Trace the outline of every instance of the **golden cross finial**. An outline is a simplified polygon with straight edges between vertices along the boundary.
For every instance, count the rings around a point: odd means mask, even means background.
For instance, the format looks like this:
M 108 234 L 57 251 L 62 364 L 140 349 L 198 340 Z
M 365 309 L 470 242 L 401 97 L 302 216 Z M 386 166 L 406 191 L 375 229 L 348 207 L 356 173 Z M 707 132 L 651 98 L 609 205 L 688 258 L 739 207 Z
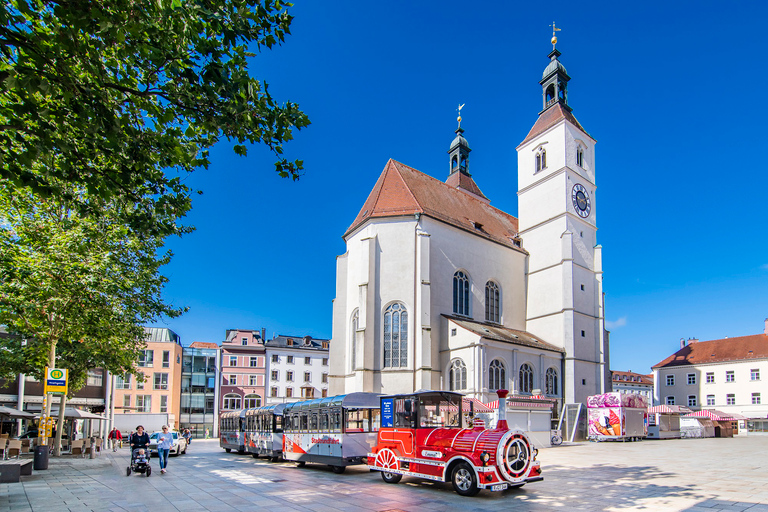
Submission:
M 554 20 L 553 23 L 550 25 L 553 29 L 553 35 L 551 41 L 553 45 L 553 49 L 554 49 L 557 42 L 556 32 L 561 30 L 561 29 L 556 27 Z
M 459 124 L 459 128 L 462 119 L 461 116 L 461 109 L 466 105 L 464 104 L 460 104 L 457 109 L 458 115 L 457 120 Z

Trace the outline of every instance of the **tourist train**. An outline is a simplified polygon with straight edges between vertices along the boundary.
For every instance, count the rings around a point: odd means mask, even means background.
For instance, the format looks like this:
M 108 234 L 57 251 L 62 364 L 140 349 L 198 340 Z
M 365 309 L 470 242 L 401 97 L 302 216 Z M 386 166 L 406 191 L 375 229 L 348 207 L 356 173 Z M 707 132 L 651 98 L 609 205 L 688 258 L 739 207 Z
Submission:
M 474 402 L 455 392 L 426 390 L 408 394 L 386 395 L 371 393 L 355 393 L 285 404 L 272 405 L 221 414 L 221 446 L 228 452 L 235 448 L 239 453 L 250 453 L 255 457 L 265 456 L 274 462 L 283 459 L 303 465 L 308 462 L 326 464 L 336 473 L 341 473 L 350 465 L 366 464 L 371 471 L 380 471 L 384 482 L 395 484 L 404 476 L 408 476 L 451 483 L 458 494 L 471 497 L 483 489 L 498 491 L 542 480 L 540 464 L 536 459 L 538 452 L 523 431 L 508 428 L 505 407 L 506 390 L 499 390 L 499 420 L 494 428 L 486 428 L 485 423 L 474 414 Z

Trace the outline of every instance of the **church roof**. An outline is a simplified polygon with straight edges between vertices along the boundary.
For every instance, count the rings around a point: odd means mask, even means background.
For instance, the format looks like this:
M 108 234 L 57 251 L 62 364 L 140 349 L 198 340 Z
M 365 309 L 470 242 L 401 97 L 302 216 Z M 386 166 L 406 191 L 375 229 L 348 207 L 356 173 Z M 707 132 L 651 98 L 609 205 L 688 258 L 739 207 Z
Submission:
M 368 219 L 421 214 L 428 216 L 506 246 L 522 251 L 513 240 L 518 234 L 518 219 L 492 206 L 488 202 L 447 184 L 399 162 L 390 159 L 354 221 L 343 236 L 346 237 Z M 484 197 L 478 187 L 474 185 L 479 196 Z M 470 176 L 465 177 L 474 183 Z M 472 185 L 465 183 L 465 188 Z
M 541 134 L 558 123 L 564 118 L 583 132 L 583 133 L 592 138 L 580 124 L 576 119 L 574 115 L 560 103 L 557 103 L 540 114 L 537 120 L 524 140 L 520 143 L 519 147 Z
M 453 188 L 461 189 L 477 196 L 489 204 L 490 201 L 482 192 L 474 181 L 471 176 L 460 171 L 456 171 L 449 175 L 448 179 L 446 180 L 446 184 Z
M 768 358 L 768 334 L 759 334 L 754 335 L 706 341 L 693 341 L 651 368 L 655 368 L 696 365 L 710 363 L 762 359 Z
M 509 328 L 495 324 L 474 321 L 460 317 L 448 315 L 441 315 L 460 326 L 486 339 L 530 347 L 554 352 L 565 353 L 564 349 L 543 341 L 532 334 L 524 331 Z

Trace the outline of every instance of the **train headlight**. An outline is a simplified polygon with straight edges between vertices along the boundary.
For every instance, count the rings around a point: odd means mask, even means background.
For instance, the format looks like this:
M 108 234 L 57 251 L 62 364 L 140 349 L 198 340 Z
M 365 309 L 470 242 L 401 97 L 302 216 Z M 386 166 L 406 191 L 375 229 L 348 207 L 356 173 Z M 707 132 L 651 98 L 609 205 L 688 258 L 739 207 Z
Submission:
M 490 458 L 490 454 L 487 452 L 482 452 L 480 456 L 480 458 L 483 463 L 483 465 L 485 465 L 489 462 Z

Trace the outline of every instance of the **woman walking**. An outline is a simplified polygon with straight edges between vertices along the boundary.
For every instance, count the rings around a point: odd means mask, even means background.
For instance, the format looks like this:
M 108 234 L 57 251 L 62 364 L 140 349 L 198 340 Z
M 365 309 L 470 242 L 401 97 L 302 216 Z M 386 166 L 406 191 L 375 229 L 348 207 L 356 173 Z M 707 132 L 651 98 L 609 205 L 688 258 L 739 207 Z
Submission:
M 157 441 L 157 445 L 161 474 L 165 474 L 169 455 L 169 450 L 171 449 L 173 442 L 173 434 L 169 432 L 169 428 L 166 424 L 162 426 L 162 431 L 158 436 Z

